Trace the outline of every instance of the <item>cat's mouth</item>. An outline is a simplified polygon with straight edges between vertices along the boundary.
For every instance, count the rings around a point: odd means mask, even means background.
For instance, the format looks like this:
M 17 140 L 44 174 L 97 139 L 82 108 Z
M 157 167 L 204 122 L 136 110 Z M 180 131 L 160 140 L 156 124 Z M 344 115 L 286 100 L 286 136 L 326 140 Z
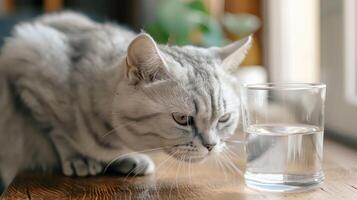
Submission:
M 170 148 L 165 150 L 168 154 L 180 161 L 189 162 L 199 162 L 203 161 L 212 154 L 217 153 L 217 151 L 208 151 L 207 148 L 200 144 L 198 144 L 194 142 L 188 142 L 190 143 L 182 144 L 174 145 L 174 146 Z

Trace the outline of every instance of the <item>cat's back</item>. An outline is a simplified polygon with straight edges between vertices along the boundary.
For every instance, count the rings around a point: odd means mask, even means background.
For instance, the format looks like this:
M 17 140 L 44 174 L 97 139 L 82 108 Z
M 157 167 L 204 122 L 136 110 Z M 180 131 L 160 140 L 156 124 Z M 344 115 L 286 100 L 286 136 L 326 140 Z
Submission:
M 24 64 L 33 64 L 32 68 L 36 66 L 39 68 L 44 67 L 48 70 L 49 67 L 58 75 L 67 76 L 69 68 L 77 66 L 83 61 L 88 62 L 98 61 L 98 63 L 92 63 L 91 67 L 100 67 L 107 66 L 106 63 L 112 61 L 113 57 L 117 58 L 123 56 L 129 43 L 136 34 L 124 28 L 111 24 L 103 24 L 97 23 L 80 14 L 72 12 L 62 12 L 53 14 L 45 15 L 34 20 L 35 21 L 21 23 L 15 26 L 11 37 L 7 38 L 1 52 L 2 68 L 4 68 L 4 63 L 12 62 L 5 68 L 14 72 L 23 71 Z M 25 70 L 32 70 L 29 67 Z
M 70 111 L 75 103 L 78 95 L 76 91 L 83 86 L 86 88 L 92 88 L 93 82 L 98 85 L 106 85 L 106 79 L 99 77 L 105 69 L 114 67 L 113 63 L 118 63 L 125 55 L 126 49 L 129 43 L 135 35 L 133 32 L 112 24 L 103 24 L 97 23 L 84 16 L 77 13 L 69 12 L 63 12 L 43 16 L 38 18 L 33 21 L 21 23 L 15 26 L 11 37 L 7 38 L 0 54 L 0 73 L 16 87 L 16 91 L 21 97 L 24 102 L 32 109 L 34 114 L 43 115 L 43 106 L 51 107 L 52 112 L 65 123 L 73 121 L 72 116 Z M 95 91 L 87 89 L 82 91 L 91 96 Z M 92 80 L 98 80 L 102 82 L 101 84 Z

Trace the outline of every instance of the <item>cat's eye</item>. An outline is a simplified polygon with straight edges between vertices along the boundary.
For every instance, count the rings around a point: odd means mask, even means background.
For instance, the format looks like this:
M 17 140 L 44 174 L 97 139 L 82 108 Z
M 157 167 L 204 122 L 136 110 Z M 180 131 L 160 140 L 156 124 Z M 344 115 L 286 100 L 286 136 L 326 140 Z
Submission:
M 171 114 L 173 115 L 172 116 L 175 122 L 180 125 L 182 126 L 186 126 L 191 125 L 193 121 L 193 117 L 191 116 L 186 115 L 181 113 L 175 112 Z
M 219 118 L 218 122 L 223 123 L 227 122 L 230 118 L 232 116 L 230 115 L 232 114 L 228 113 Z

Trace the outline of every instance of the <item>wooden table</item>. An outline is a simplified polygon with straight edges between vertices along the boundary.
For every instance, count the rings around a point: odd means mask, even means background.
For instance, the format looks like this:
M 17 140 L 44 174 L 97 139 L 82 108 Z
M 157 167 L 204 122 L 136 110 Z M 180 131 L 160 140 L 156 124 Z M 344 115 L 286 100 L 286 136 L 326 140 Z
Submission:
M 24 175 L 17 177 L 2 199 L 240 199 L 251 200 L 280 199 L 299 200 L 306 199 L 341 200 L 357 199 L 357 151 L 341 145 L 337 143 L 327 140 L 325 141 L 324 160 L 324 169 L 326 176 L 326 180 L 321 186 L 309 191 L 298 193 L 272 193 L 256 191 L 246 187 L 240 174 L 232 170 L 219 168 L 220 165 L 213 162 L 199 164 L 189 165 L 177 162 L 172 159 L 167 160 L 167 156 L 159 154 L 153 156 L 158 164 L 158 169 L 156 173 L 150 176 L 142 177 L 120 177 L 106 176 L 87 178 L 70 178 L 61 176 L 41 175 Z M 238 166 L 243 164 L 238 162 Z

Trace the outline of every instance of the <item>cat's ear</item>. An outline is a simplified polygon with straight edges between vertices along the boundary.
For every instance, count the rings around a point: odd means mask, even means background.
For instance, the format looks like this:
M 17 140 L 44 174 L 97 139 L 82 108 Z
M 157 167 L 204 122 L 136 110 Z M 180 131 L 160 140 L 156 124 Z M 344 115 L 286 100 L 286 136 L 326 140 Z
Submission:
M 153 82 L 157 80 L 161 80 L 167 77 L 167 68 L 165 62 L 162 57 L 160 51 L 151 36 L 145 33 L 141 33 L 131 42 L 127 50 L 126 64 L 127 66 L 127 77 L 131 83 L 136 84 L 141 81 L 148 82 Z
M 252 44 L 252 37 L 251 35 L 239 40 L 234 42 L 226 46 L 219 48 L 214 47 L 213 50 L 221 58 L 224 69 L 228 71 L 232 71 L 236 70 L 244 59 L 248 51 Z

